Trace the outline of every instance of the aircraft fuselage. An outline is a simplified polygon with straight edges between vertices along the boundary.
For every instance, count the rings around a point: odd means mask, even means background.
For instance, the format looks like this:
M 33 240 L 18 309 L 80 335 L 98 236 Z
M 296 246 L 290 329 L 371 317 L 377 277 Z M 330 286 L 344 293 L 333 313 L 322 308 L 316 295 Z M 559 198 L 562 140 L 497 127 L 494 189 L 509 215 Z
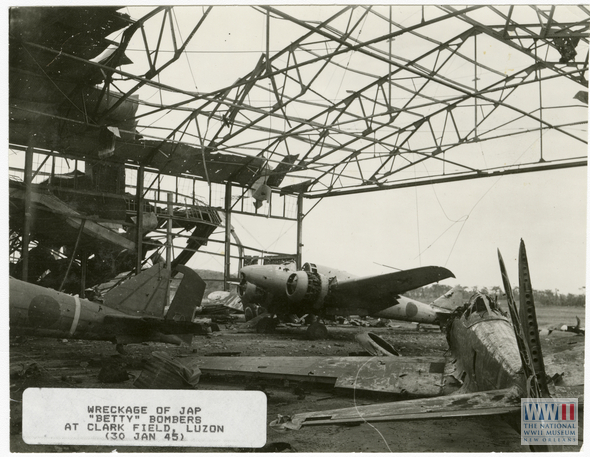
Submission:
M 244 306 L 254 304 L 263 307 L 271 314 L 286 315 L 321 314 L 329 317 L 354 315 L 380 317 L 413 322 L 435 324 L 440 322 L 436 309 L 427 304 L 401 296 L 396 290 L 407 291 L 452 275 L 448 270 L 437 267 L 427 267 L 388 274 L 381 276 L 360 278 L 344 271 L 316 264 L 305 263 L 301 270 L 296 270 L 294 265 L 253 265 L 242 268 L 240 272 L 241 280 L 239 290 Z M 448 309 L 441 312 L 448 313 Z
M 111 341 L 118 344 L 137 343 L 148 341 L 155 341 L 181 345 L 188 340 L 178 335 L 206 334 L 200 324 L 165 319 L 161 317 L 148 316 L 138 313 L 134 315 L 122 312 L 111 307 L 16 279 L 9 278 L 9 316 L 10 334 L 14 336 L 20 335 L 45 337 Z
M 521 358 L 511 322 L 491 301 L 487 296 L 478 295 L 462 315 L 453 320 L 448 334 L 450 347 L 453 358 L 457 360 L 457 368 L 456 377 L 463 381 L 462 392 L 486 391 L 518 386 L 524 390 L 524 378 Z
M 115 336 L 104 323 L 105 315 L 126 316 L 124 313 L 97 303 L 12 278 L 9 278 L 9 310 L 10 333 L 16 335 L 29 335 L 62 338 L 105 339 L 110 340 Z
M 371 315 L 374 317 L 392 319 L 396 320 L 413 322 L 430 324 L 434 324 L 438 323 L 438 317 L 436 311 L 429 305 L 413 299 L 404 296 L 400 296 L 394 300 L 398 303 Z

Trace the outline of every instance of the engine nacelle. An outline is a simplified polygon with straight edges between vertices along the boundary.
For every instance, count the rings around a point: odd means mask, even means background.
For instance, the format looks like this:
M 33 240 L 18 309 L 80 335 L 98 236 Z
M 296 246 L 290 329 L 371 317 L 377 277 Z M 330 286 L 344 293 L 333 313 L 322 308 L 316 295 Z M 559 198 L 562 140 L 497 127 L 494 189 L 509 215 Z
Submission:
M 248 304 L 253 303 L 258 304 L 262 304 L 265 298 L 265 291 L 254 284 L 249 282 L 244 279 L 243 277 L 238 287 L 238 294 L 241 299 L 243 304 Z
M 299 302 L 305 299 L 310 283 L 309 276 L 312 276 L 308 272 L 302 271 L 297 271 L 289 276 L 286 285 L 286 292 L 287 296 L 291 302 Z
M 329 283 L 328 278 L 323 275 L 306 271 L 298 271 L 291 274 L 288 278 L 286 284 L 286 293 L 288 298 L 291 303 L 300 303 L 304 305 L 310 305 L 316 310 L 321 309 L 324 299 L 329 291 Z

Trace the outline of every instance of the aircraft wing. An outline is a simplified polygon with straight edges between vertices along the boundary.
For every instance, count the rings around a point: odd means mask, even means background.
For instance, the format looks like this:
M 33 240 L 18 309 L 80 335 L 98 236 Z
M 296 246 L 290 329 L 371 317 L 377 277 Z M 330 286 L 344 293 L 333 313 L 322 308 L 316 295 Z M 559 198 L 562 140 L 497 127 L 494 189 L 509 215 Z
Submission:
M 295 414 L 291 417 L 281 416 L 270 424 L 273 428 L 297 430 L 306 425 L 318 425 L 351 424 L 369 422 L 407 420 L 489 415 L 519 412 L 521 408 L 521 394 L 515 386 L 508 389 L 471 393 L 404 401 L 383 403 L 324 411 Z
M 391 306 L 391 302 L 399 295 L 411 290 L 454 276 L 452 272 L 445 268 L 436 266 L 429 266 L 395 272 L 374 276 L 348 279 L 334 284 L 330 290 L 330 295 L 338 302 L 345 304 L 349 307 L 356 306 L 360 308 L 366 308 L 368 303 L 372 307 L 371 312 L 375 312 L 387 306 Z
M 315 383 L 346 391 L 378 392 L 416 397 L 421 396 L 433 397 L 442 395 L 454 388 L 451 382 L 447 382 L 446 359 L 442 357 L 314 357 L 206 357 L 191 357 L 184 362 L 192 366 L 197 366 L 204 374 L 227 377 L 232 376 L 241 376 Z

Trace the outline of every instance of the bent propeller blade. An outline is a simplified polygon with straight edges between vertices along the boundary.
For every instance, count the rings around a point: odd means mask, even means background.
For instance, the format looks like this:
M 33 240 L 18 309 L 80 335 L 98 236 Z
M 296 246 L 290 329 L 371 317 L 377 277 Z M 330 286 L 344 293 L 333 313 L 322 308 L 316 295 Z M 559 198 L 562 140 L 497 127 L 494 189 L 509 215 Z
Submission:
M 528 346 L 526 343 L 515 302 L 511 286 L 502 256 L 498 248 L 498 255 L 502 279 L 505 291 L 507 297 L 508 307 L 511 318 L 524 371 L 527 380 L 535 378 L 531 380 L 536 380 L 534 368 L 532 364 Z M 539 397 L 538 389 L 535 389 L 536 383 L 531 383 L 530 396 Z
M 521 325 L 523 330 L 523 334 L 531 357 L 531 361 L 540 389 L 540 393 L 545 397 L 550 397 L 547 383 L 543 357 L 539 336 L 538 326 L 534 302 L 533 293 L 525 245 L 521 238 L 519 250 L 519 277 L 520 309 Z

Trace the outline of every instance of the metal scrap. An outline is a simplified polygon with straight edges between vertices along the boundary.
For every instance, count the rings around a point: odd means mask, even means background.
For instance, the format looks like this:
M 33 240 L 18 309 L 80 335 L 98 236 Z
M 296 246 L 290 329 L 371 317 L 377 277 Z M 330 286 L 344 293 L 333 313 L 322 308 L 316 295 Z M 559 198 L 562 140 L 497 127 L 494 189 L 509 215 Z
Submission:
M 134 386 L 138 388 L 153 389 L 177 389 L 196 388 L 202 372 L 196 366 L 188 367 L 184 364 L 174 359 L 164 352 L 153 352 L 151 360 L 147 362 L 141 374 L 134 382 Z
M 360 345 L 370 354 L 374 356 L 400 356 L 400 354 L 393 346 L 377 335 L 373 333 L 367 332 L 369 333 L 361 333 L 357 334 L 355 338 Z

